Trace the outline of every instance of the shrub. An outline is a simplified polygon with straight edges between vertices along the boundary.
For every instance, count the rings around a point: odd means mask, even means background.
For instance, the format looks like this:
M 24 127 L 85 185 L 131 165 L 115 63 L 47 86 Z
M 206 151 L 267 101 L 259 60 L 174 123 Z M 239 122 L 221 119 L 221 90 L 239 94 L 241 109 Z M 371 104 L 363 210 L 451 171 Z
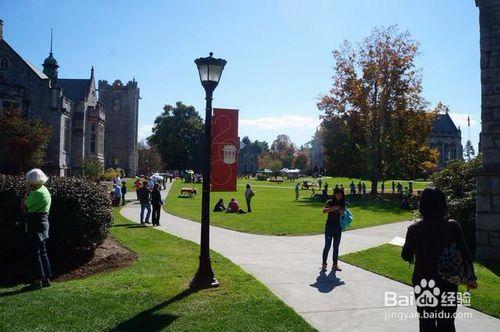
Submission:
M 107 168 L 109 169 L 106 169 L 102 176 L 103 179 L 107 181 L 111 181 L 114 178 L 119 175 L 118 171 L 112 168 Z
M 479 156 L 469 161 L 463 161 L 459 160 L 449 163 L 446 168 L 439 172 L 434 174 L 431 179 L 435 186 L 443 191 L 448 200 L 449 214 L 450 218 L 457 220 L 462 227 L 465 239 L 471 252 L 474 252 L 475 246 L 475 221 L 476 199 L 476 172 L 481 164 L 481 158 Z
M 102 175 L 104 171 L 103 163 L 97 158 L 95 157 L 85 157 L 85 158 L 81 166 L 81 175 L 86 178 L 91 180 L 95 180 L 99 179 Z
M 59 256 L 75 253 L 87 254 L 103 243 L 109 232 L 110 225 L 112 221 L 112 210 L 110 197 L 104 189 L 97 184 L 78 178 L 64 178 L 52 177 L 46 185 L 52 196 L 52 203 L 49 216 L 50 228 L 49 250 L 52 255 Z M 0 206 L 2 213 L 0 217 L 0 260 L 16 257 L 24 253 L 24 228 L 21 222 L 23 218 L 19 204 L 26 191 L 26 183 L 24 177 L 3 175 L 0 174 Z

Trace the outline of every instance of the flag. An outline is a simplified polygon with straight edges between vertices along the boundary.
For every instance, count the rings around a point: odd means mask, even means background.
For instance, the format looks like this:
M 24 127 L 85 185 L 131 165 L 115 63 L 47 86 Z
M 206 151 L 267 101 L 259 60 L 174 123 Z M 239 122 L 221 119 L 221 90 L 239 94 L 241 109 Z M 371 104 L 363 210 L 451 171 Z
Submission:
M 214 108 L 212 121 L 212 148 L 211 163 L 212 167 L 211 174 L 211 191 L 237 191 L 237 168 L 238 146 L 238 110 Z

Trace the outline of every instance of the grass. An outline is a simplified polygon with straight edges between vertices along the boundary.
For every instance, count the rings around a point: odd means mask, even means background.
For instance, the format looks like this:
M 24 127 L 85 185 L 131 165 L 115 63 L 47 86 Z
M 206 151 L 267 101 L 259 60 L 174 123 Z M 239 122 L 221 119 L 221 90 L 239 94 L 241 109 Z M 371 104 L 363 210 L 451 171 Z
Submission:
M 373 272 L 389 278 L 406 284 L 411 285 L 411 278 L 413 271 L 413 267 L 401 259 L 400 255 L 401 251 L 401 247 L 389 244 L 385 244 L 378 247 L 371 248 L 363 251 L 343 255 L 340 259 L 345 262 Z M 471 290 L 471 307 L 485 313 L 495 317 L 500 318 L 500 264 L 492 265 L 474 262 L 475 272 L 478 278 L 479 289 Z M 459 291 L 465 291 L 465 287 L 460 286 Z
M 199 246 L 152 228 L 141 227 L 120 216 L 115 209 L 115 221 L 111 231 L 113 237 L 140 255 L 139 260 L 129 268 L 95 275 L 85 279 L 53 283 L 52 287 L 33 292 L 23 292 L 21 286 L 0 289 L 0 331 L 133 331 L 137 330 L 158 331 L 163 330 L 188 331 L 276 330 L 280 331 L 297 330 L 304 331 L 313 330 L 303 319 L 254 278 L 220 255 L 212 252 L 212 262 L 222 287 L 193 293 L 187 290 L 188 281 L 196 271 Z
M 319 234 L 324 231 L 325 214 L 320 213 L 324 203 L 310 199 L 310 192 L 301 190 L 299 200 L 295 200 L 295 195 L 293 182 L 276 184 L 259 181 L 249 181 L 257 195 L 252 199 L 252 213 L 244 214 L 211 213 L 211 224 L 222 227 L 255 234 L 294 235 Z M 352 229 L 372 226 L 413 219 L 412 211 L 401 210 L 396 202 L 385 199 L 374 199 L 367 195 L 363 198 L 356 197 L 347 199 L 351 204 L 349 208 L 355 217 L 352 225 Z M 165 209 L 170 213 L 196 221 L 200 221 L 201 211 L 201 184 L 187 184 L 180 181 L 175 181 L 164 205 Z M 246 206 L 244 195 L 246 181 L 240 181 L 237 192 L 211 192 L 211 205 L 212 209 L 219 198 L 223 198 L 227 207 L 231 197 L 235 197 L 240 204 L 240 207 L 246 211 Z M 193 198 L 179 198 L 181 188 L 186 186 L 198 188 L 198 195 Z

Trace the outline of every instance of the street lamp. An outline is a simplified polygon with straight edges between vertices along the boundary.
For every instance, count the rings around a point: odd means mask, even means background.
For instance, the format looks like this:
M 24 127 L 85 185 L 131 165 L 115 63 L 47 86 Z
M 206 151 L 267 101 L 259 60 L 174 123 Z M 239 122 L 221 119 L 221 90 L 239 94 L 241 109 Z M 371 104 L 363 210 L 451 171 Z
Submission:
M 195 59 L 199 74 L 201 83 L 205 90 L 206 94 L 205 132 L 203 161 L 202 207 L 201 226 L 201 234 L 199 264 L 198 270 L 195 275 L 190 284 L 190 288 L 195 289 L 213 287 L 217 287 L 219 284 L 214 275 L 211 265 L 209 250 L 210 201 L 211 167 L 211 137 L 212 115 L 212 95 L 219 82 L 223 70 L 227 60 L 214 58 L 211 51 L 208 57 Z

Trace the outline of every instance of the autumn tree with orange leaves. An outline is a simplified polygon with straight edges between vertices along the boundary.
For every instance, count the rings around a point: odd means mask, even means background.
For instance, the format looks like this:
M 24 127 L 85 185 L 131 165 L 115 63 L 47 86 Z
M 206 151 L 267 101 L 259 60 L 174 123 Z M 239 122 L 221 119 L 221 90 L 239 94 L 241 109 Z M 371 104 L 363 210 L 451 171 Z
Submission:
M 359 176 L 370 180 L 372 185 L 372 193 L 376 193 L 378 182 L 390 178 L 414 178 L 437 163 L 438 153 L 428 147 L 428 139 L 435 113 L 427 110 L 427 103 L 422 96 L 422 81 L 419 70 L 415 66 L 415 58 L 418 54 L 418 44 L 411 37 L 409 32 L 400 32 L 397 26 L 374 28 L 369 36 L 356 46 L 346 41 L 333 54 L 334 63 L 333 86 L 328 94 L 322 97 L 318 105 L 319 110 L 323 112 L 321 131 L 325 147 L 325 153 L 328 170 L 335 175 L 346 176 Z

